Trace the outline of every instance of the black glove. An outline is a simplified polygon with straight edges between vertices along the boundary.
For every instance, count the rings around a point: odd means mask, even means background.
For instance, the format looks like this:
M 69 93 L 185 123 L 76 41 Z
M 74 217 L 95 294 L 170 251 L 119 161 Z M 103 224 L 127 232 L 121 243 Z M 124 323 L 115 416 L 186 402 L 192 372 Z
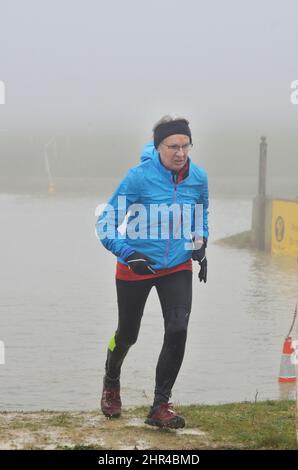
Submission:
M 137 274 L 141 275 L 156 274 L 156 272 L 152 269 L 151 265 L 156 263 L 149 258 L 138 252 L 134 252 L 124 260 L 127 262 L 130 269 Z
M 199 274 L 198 275 L 200 282 L 204 281 L 205 284 L 207 281 L 207 262 L 206 253 L 207 241 L 204 237 L 203 239 L 203 243 L 200 248 L 192 250 L 192 259 L 199 262 L 200 268 Z M 194 244 L 195 246 L 195 241 Z

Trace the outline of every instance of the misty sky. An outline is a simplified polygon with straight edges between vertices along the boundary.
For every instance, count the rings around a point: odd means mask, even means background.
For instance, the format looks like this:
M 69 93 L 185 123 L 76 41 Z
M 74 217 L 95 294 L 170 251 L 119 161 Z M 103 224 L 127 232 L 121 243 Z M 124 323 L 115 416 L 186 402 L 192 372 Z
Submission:
M 63 132 L 70 127 L 82 131 L 106 129 L 113 134 L 117 128 L 128 129 L 131 134 L 149 136 L 154 123 L 161 115 L 172 112 L 188 117 L 203 143 L 224 132 L 232 139 L 233 134 L 251 132 L 256 148 L 260 134 L 266 134 L 270 140 L 273 153 L 284 149 L 289 158 L 297 151 L 296 132 L 298 121 L 298 106 L 290 103 L 290 83 L 298 77 L 297 48 L 298 40 L 298 3 L 294 0 L 277 1 L 273 0 L 248 1 L 234 0 L 184 0 L 151 0 L 102 1 L 98 0 L 0 0 L 0 79 L 6 84 L 6 104 L 0 106 L 0 134 L 13 129 L 35 129 L 51 127 L 55 132 Z M 208 149 L 211 153 L 218 151 L 216 146 Z

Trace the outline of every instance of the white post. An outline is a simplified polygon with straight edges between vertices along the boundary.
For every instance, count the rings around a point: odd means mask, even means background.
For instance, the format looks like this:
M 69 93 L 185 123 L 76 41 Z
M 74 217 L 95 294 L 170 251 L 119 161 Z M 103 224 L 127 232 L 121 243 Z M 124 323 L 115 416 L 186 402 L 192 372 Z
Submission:
M 51 140 L 44 145 L 44 152 L 45 166 L 48 177 L 49 185 L 48 189 L 49 193 L 53 193 L 55 190 L 54 184 L 51 171 L 50 166 L 48 155 L 48 147 L 52 145 L 53 145 L 54 150 L 56 158 L 57 156 L 57 146 L 56 139 L 54 136 Z
M 0 81 L 0 104 L 5 104 L 5 83 L 2 81 Z
M 5 363 L 5 347 L 4 342 L 0 340 L 0 365 L 4 365 Z

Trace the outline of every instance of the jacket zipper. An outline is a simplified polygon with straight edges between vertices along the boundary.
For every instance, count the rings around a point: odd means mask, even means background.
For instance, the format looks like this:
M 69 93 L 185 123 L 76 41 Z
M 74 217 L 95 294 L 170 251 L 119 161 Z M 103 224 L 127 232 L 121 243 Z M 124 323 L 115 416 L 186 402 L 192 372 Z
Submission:
M 170 239 L 170 234 L 173 228 L 173 220 L 170 221 L 169 234 L 169 238 L 167 241 L 165 254 L 164 261 L 164 268 L 167 268 L 168 258 L 169 247 Z M 174 187 L 174 205 L 176 202 L 177 182 L 177 174 L 175 175 L 173 175 Z

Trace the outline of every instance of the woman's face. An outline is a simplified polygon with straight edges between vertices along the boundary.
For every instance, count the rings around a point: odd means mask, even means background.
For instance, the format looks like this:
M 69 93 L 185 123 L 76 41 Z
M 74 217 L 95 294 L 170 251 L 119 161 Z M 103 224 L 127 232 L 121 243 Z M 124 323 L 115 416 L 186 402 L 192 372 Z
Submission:
M 190 147 L 190 140 L 188 136 L 180 134 L 176 134 L 168 137 L 159 145 L 158 150 L 160 154 L 161 161 L 166 168 L 172 171 L 178 172 L 186 163 Z

